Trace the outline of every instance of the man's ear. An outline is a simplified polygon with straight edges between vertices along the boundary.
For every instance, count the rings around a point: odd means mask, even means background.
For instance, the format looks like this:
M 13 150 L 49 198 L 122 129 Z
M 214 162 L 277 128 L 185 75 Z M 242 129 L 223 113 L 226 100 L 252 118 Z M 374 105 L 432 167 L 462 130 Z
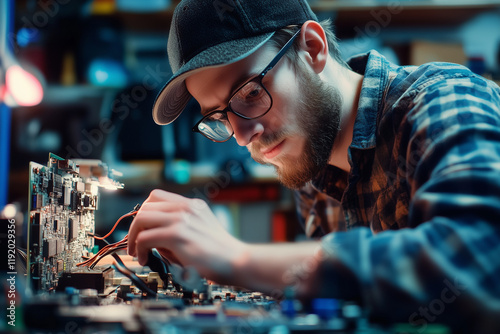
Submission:
M 326 64 L 329 55 L 328 44 L 325 33 L 322 27 L 318 22 L 310 20 L 305 22 L 302 26 L 299 38 L 300 48 L 304 53 L 305 59 L 302 59 L 317 73 L 322 72 Z

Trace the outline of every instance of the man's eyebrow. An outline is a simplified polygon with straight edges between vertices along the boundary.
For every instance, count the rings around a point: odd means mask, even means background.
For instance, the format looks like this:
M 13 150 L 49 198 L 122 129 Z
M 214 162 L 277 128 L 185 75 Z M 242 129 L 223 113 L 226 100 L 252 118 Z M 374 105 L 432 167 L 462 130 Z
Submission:
M 225 99 L 225 101 L 229 102 L 229 100 L 239 88 L 247 82 L 261 73 L 261 71 L 257 72 L 252 71 L 250 74 L 247 73 L 243 75 L 235 81 L 235 82 L 231 87 L 230 92 Z M 220 104 L 219 105 L 213 106 L 205 108 L 201 108 L 201 113 L 203 116 L 208 114 L 221 108 Z

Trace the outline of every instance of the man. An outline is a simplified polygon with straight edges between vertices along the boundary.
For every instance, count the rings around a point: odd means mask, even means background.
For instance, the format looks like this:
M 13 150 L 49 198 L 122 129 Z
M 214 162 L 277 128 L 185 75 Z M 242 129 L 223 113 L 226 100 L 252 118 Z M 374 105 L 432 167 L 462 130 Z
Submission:
M 375 318 L 389 321 L 408 322 L 422 331 L 428 323 L 442 322 L 461 328 L 474 324 L 477 331 L 485 331 L 497 322 L 495 316 L 500 310 L 500 225 L 500 88 L 458 65 L 439 63 L 413 67 L 397 67 L 375 51 L 352 59 L 347 64 L 341 59 L 334 36 L 320 24 L 304 0 L 214 2 L 210 0 L 185 0 L 176 7 L 169 37 L 169 56 L 174 74 L 154 103 L 153 118 L 159 124 L 169 124 L 175 120 L 192 96 L 201 106 L 201 119 L 192 130 L 220 143 L 233 137 L 239 145 L 246 146 L 256 161 L 274 165 L 281 183 L 296 190 L 299 210 L 307 235 L 324 238 L 304 243 L 261 245 L 243 243 L 227 233 L 204 202 L 159 190 L 153 191 L 138 213 L 129 231 L 129 252 L 145 265 L 148 249 L 157 248 L 168 258 L 186 266 L 193 266 L 204 276 L 217 282 L 241 286 L 274 294 L 290 286 L 301 298 L 330 297 L 359 301 Z

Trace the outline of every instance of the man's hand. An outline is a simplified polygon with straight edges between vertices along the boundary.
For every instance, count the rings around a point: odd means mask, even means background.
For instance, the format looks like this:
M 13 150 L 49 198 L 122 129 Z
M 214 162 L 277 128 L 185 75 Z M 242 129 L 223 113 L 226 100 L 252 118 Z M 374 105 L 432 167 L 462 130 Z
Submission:
M 186 266 L 193 266 L 200 275 L 223 284 L 235 285 L 272 294 L 290 285 L 300 288 L 295 276 L 305 280 L 313 278 L 319 260 L 318 253 L 320 247 L 319 242 L 267 244 L 246 244 L 231 236 L 220 224 L 205 202 L 199 199 L 191 199 L 161 190 L 154 190 L 139 210 L 129 230 L 128 253 L 133 256 L 137 256 L 141 265 L 146 264 L 148 252 L 151 248 L 156 248 L 160 253 L 171 261 Z
M 146 264 L 148 251 L 152 248 L 156 248 L 160 253 L 171 261 L 186 266 L 193 266 L 203 276 L 221 282 L 227 281 L 233 274 L 233 263 L 246 252 L 246 245 L 232 236 L 223 228 L 206 203 L 200 199 L 191 199 L 172 193 L 160 190 L 154 190 L 139 210 L 129 230 L 128 249 L 129 255 L 136 256 L 141 266 Z

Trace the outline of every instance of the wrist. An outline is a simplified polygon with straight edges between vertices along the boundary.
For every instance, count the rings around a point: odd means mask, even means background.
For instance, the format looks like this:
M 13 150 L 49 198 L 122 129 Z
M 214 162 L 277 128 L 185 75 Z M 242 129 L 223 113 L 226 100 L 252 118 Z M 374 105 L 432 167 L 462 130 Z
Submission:
M 249 273 L 249 269 L 251 262 L 251 245 L 241 242 L 240 246 L 237 252 L 235 252 L 230 261 L 231 273 L 230 281 L 231 279 L 233 285 L 246 286 L 247 284 L 247 278 Z

